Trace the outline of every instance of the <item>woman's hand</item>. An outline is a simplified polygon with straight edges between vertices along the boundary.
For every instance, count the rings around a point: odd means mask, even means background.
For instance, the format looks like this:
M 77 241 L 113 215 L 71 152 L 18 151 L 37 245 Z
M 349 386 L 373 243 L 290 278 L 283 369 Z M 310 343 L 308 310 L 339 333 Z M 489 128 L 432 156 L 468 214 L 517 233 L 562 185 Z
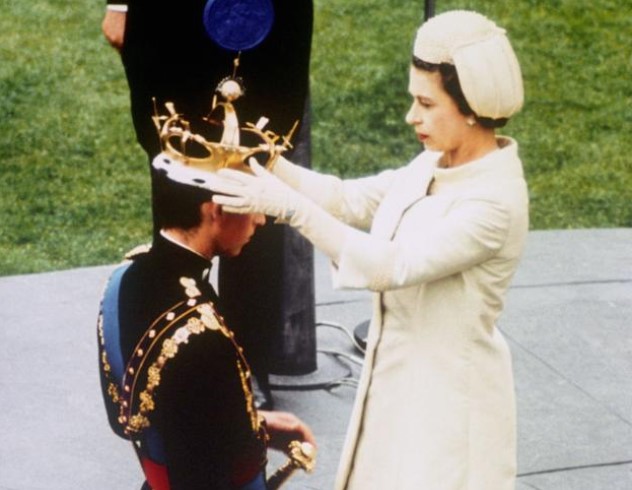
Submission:
M 222 205 L 223 209 L 229 212 L 242 214 L 261 213 L 285 221 L 289 220 L 294 214 L 299 206 L 303 204 L 304 198 L 290 187 L 260 165 L 254 158 L 250 158 L 249 164 L 255 176 L 232 169 L 223 169 L 218 172 L 220 179 L 215 180 L 208 186 L 217 193 L 213 198 L 213 202 Z
M 254 175 L 231 169 L 222 169 L 217 173 L 218 178 L 208 180 L 203 186 L 217 193 L 212 198 L 214 203 L 221 205 L 226 212 L 246 214 L 251 213 L 261 213 L 277 218 L 276 222 L 289 224 L 329 257 L 334 263 L 338 263 L 341 251 L 347 235 L 347 227 L 313 202 L 296 191 L 251 159 L 250 166 Z
M 270 437 L 270 447 L 287 453 L 288 447 L 290 442 L 296 440 L 303 442 L 308 442 L 316 448 L 316 442 L 313 434 L 310 428 L 295 415 L 287 412 L 273 411 L 265 411 L 259 410 L 258 412 L 266 421 L 267 431 Z

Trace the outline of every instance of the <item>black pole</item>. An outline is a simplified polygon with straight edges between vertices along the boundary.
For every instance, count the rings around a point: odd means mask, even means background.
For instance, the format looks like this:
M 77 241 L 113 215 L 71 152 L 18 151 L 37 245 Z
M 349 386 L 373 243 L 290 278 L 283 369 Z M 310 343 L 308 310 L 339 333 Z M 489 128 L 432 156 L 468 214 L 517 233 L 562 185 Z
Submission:
M 434 16 L 434 0 L 425 0 L 424 13 L 424 20 L 426 21 L 430 18 Z

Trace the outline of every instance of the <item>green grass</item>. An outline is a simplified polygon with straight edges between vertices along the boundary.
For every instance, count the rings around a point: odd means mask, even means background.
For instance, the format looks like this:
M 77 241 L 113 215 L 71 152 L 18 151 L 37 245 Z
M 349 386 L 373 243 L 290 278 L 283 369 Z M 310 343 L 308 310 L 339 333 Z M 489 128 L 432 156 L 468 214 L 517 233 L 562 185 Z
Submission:
M 100 28 L 103 6 L 86 0 L 34 0 L 30 2 L 3 2 L 0 24 L 0 275 L 15 274 L 117 262 L 124 251 L 150 238 L 150 220 L 147 163 L 134 138 L 129 111 L 128 92 L 119 58 L 102 39 Z M 604 0 L 443 1 L 437 0 L 437 12 L 455 8 L 471 8 L 488 15 L 507 29 L 522 65 L 527 101 L 524 110 L 501 131 L 519 140 L 531 191 L 533 229 L 632 226 L 632 83 L 632 1 Z M 422 16 L 423 3 L 392 0 L 316 0 L 316 20 L 312 59 L 313 161 L 316 168 L 346 176 L 357 176 L 406 163 L 420 148 L 403 118 L 408 107 L 407 74 L 412 38 Z

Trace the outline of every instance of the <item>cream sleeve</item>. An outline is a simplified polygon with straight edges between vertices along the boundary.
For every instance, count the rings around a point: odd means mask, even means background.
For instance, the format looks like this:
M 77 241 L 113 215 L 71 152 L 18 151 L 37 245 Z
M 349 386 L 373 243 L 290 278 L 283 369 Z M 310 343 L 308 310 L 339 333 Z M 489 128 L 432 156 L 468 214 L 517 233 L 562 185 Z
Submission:
M 315 203 L 334 217 L 355 228 L 366 230 L 370 229 L 373 217 L 379 205 L 395 179 L 398 170 L 386 170 L 374 176 L 352 179 L 341 179 L 335 176 L 323 174 L 293 164 L 280 156 L 273 169 L 273 173 L 291 187 Z
M 381 291 L 406 287 L 415 284 L 436 280 L 467 269 L 492 257 L 501 249 L 508 237 L 510 221 L 510 214 L 502 203 L 480 199 L 471 199 L 456 203 L 447 216 L 432 223 L 418 223 L 414 233 L 396 236 L 392 241 L 354 230 L 348 230 L 333 273 L 333 286 L 343 288 L 359 288 Z

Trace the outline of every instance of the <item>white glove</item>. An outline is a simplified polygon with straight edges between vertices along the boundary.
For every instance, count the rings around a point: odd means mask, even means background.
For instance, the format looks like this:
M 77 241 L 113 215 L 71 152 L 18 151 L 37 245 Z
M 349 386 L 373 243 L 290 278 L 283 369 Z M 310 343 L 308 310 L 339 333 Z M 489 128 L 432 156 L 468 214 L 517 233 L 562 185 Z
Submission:
M 254 158 L 249 158 L 249 164 L 255 176 L 243 172 L 231 169 L 222 169 L 216 174 L 222 179 L 212 184 L 212 190 L 220 194 L 213 195 L 213 201 L 221 206 L 227 212 L 243 214 L 256 213 L 262 213 L 282 221 L 288 221 L 294 213 L 299 201 L 304 198 L 279 179 L 263 168 Z
M 210 183 L 210 189 L 217 193 L 213 197 L 213 202 L 220 204 L 225 211 L 239 214 L 260 213 L 277 218 L 277 222 L 286 222 L 337 263 L 344 243 L 348 227 L 330 215 L 311 201 L 293 189 L 259 165 L 253 157 L 248 162 L 255 176 L 231 169 L 223 169 L 218 172 L 219 179 Z
M 272 169 L 273 174 L 294 189 L 336 217 L 343 216 L 340 211 L 344 204 L 344 194 L 343 181 L 336 176 L 319 173 L 292 163 L 280 155 Z

